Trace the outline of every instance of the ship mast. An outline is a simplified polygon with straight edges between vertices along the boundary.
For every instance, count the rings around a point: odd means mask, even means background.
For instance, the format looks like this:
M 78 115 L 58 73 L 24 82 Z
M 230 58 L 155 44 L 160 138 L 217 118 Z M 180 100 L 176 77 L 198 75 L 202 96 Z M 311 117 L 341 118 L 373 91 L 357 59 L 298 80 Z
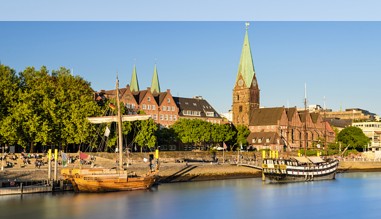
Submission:
M 122 145 L 123 141 L 122 136 L 122 123 L 120 107 L 119 92 L 119 82 L 118 77 L 117 75 L 116 84 L 116 94 L 117 110 L 117 114 L 118 132 L 118 137 L 119 155 L 119 171 L 121 171 L 123 170 L 123 166 L 122 149 L 123 151 Z
M 328 155 L 327 139 L 327 126 L 326 121 L 327 123 L 326 118 L 326 106 L 325 95 L 324 97 L 324 121 L 323 119 L 324 123 L 323 122 L 324 126 L 324 144 L 323 146 L 325 152 L 326 150 L 327 154 Z
M 305 140 L 304 147 L 304 156 L 306 156 L 307 144 L 308 140 L 307 127 L 307 96 L 306 83 L 305 86 L 305 96 L 304 101 L 305 113 L 304 117 L 305 115 L 304 128 L 304 134 L 305 136 L 304 135 Z

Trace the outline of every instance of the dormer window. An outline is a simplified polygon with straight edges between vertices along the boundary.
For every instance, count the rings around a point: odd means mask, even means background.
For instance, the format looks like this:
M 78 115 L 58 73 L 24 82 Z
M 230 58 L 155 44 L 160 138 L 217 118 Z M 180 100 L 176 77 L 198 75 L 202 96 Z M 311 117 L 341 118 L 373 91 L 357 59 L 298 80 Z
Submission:
M 147 101 L 150 101 L 152 99 L 149 97 L 148 96 Z
M 206 116 L 210 117 L 214 117 L 214 112 L 206 112 Z
M 170 103 L 170 98 L 167 98 L 167 103 Z

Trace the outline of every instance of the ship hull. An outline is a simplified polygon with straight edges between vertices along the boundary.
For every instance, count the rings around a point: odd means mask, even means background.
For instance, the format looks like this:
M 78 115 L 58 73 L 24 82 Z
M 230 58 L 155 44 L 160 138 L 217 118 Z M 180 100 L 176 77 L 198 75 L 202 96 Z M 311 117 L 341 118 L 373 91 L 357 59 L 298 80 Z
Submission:
M 120 174 L 118 174 L 116 170 L 102 169 L 63 169 L 61 172 L 65 179 L 69 180 L 71 183 L 75 192 L 105 192 L 124 191 L 141 190 L 148 189 L 153 186 L 156 181 L 156 176 L 157 172 L 151 172 L 143 176 L 128 176 L 126 171 Z
M 313 175 L 297 176 L 285 174 L 265 174 L 266 180 L 267 180 L 271 183 L 279 183 L 298 182 L 305 182 L 314 181 L 327 180 L 331 180 L 335 179 L 336 174 L 334 171 L 333 173 L 317 175 Z
M 330 160 L 322 163 L 314 164 L 301 164 L 294 161 L 285 160 L 281 160 L 271 159 L 272 160 L 267 159 L 267 163 L 263 165 L 263 174 L 266 181 L 273 183 L 303 182 L 315 181 L 326 180 L 331 180 L 335 179 L 337 168 L 339 163 L 338 160 Z M 286 165 L 291 164 L 293 165 Z
M 107 192 L 124 191 L 143 190 L 151 188 L 156 181 L 156 177 L 153 175 L 144 176 L 140 177 L 131 177 L 127 178 L 127 176 L 123 176 L 97 175 L 98 176 L 90 175 L 84 175 L 77 178 L 71 178 L 71 179 L 75 192 Z

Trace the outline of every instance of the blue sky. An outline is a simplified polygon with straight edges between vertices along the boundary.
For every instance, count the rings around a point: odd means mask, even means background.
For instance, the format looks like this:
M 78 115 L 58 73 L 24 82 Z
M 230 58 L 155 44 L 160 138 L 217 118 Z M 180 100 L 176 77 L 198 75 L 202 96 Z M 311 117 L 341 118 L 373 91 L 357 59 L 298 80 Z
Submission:
M 45 65 L 50 70 L 63 66 L 74 70 L 74 75 L 79 75 L 92 84 L 93 90 L 113 89 L 118 71 L 121 87 L 130 82 L 133 65 L 136 64 L 140 88 L 144 89 L 150 85 L 155 63 L 157 64 L 161 90 L 171 89 L 174 96 L 190 97 L 201 95 L 213 105 L 218 112 L 228 112 L 232 102 L 232 90 L 235 82 L 245 30 L 245 21 L 193 22 L 147 22 L 123 21 L 121 22 L 0 22 L 0 63 L 14 67 L 18 72 L 29 66 L 39 67 Z M 323 104 L 325 96 L 327 108 L 336 110 L 355 107 L 365 109 L 381 115 L 380 90 L 381 70 L 381 22 L 295 22 L 279 21 L 273 22 L 253 21 L 249 28 L 249 36 L 257 78 L 261 91 L 261 105 L 266 107 L 279 106 L 303 106 L 304 86 L 306 82 L 309 104 Z
M 130 82 L 133 65 L 137 65 L 140 88 L 144 89 L 150 85 L 154 64 L 157 64 L 162 91 L 170 88 L 173 95 L 187 97 L 202 95 L 220 112 L 225 112 L 230 109 L 234 84 L 245 30 L 244 21 L 251 21 L 249 33 L 254 63 L 261 92 L 261 105 L 266 107 L 277 106 L 303 106 L 304 84 L 306 82 L 309 103 L 323 105 L 325 96 L 326 107 L 336 110 L 355 107 L 366 109 L 381 115 L 381 104 L 378 97 L 380 80 L 381 14 L 379 10 L 381 4 L 380 0 L 322 0 L 316 1 L 294 0 L 159 0 L 128 1 L 124 0 L 68 0 L 62 1 L 40 0 L 16 0 L 10 1 L 0 0 L 1 9 L 0 18 L 0 62 L 21 71 L 27 66 L 39 67 L 45 65 L 51 70 L 64 66 L 74 70 L 74 75 L 79 75 L 91 83 L 94 90 L 113 89 L 116 72 L 118 71 L 122 86 Z
M 105 0 L 0 0 L 1 9 L 0 20 L 32 20 L 36 21 L 47 20 L 98 20 L 158 21 L 196 21 L 243 21 L 247 20 L 264 21 L 357 21 L 381 20 L 381 13 L 379 13 L 381 4 L 380 0 L 320 0 L 316 1 L 300 0 L 193 0 L 113 0 L 111 1 Z

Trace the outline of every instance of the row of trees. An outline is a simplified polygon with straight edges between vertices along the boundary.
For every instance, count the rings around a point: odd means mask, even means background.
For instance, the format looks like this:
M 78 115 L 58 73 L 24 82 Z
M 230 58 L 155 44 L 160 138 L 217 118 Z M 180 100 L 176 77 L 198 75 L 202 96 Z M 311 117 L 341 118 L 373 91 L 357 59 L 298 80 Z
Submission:
M 239 126 L 235 127 L 229 124 L 213 124 L 209 122 L 201 120 L 196 119 L 192 120 L 186 119 L 180 119 L 169 129 L 161 131 L 162 135 L 168 137 L 163 139 L 177 140 L 184 144 L 188 144 L 192 145 L 208 147 L 210 146 L 221 145 L 225 142 L 230 146 L 234 147 L 241 144 L 246 145 L 246 138 L 249 134 L 249 130 L 244 126 Z M 171 144 L 171 142 L 163 142 L 163 144 Z
M 102 140 L 105 144 L 104 152 L 117 144 L 116 128 L 111 124 L 93 125 L 88 122 L 87 117 L 104 115 L 106 111 L 117 114 L 108 108 L 110 101 L 94 102 L 94 92 L 89 83 L 80 77 L 71 75 L 70 70 L 63 68 L 49 72 L 45 65 L 38 70 L 31 66 L 18 74 L 8 66 L 0 65 L 0 144 L 5 145 L 19 145 L 24 148 L 28 148 L 31 153 L 36 145 L 43 146 L 54 145 L 64 149 L 71 145 L 85 145 L 97 150 Z M 213 124 L 200 120 L 188 120 L 182 119 L 170 128 L 160 128 L 152 119 L 149 120 L 123 123 L 123 134 L 125 138 L 125 143 L 146 147 L 154 147 L 158 145 L 177 145 L 180 141 L 184 144 L 200 145 L 214 145 L 226 142 L 230 145 L 246 144 L 246 138 L 249 133 L 248 129 L 242 126 L 236 128 L 230 125 Z M 106 141 L 104 141 L 103 133 L 106 126 L 110 127 L 111 131 Z M 122 106 L 123 111 L 127 110 Z

